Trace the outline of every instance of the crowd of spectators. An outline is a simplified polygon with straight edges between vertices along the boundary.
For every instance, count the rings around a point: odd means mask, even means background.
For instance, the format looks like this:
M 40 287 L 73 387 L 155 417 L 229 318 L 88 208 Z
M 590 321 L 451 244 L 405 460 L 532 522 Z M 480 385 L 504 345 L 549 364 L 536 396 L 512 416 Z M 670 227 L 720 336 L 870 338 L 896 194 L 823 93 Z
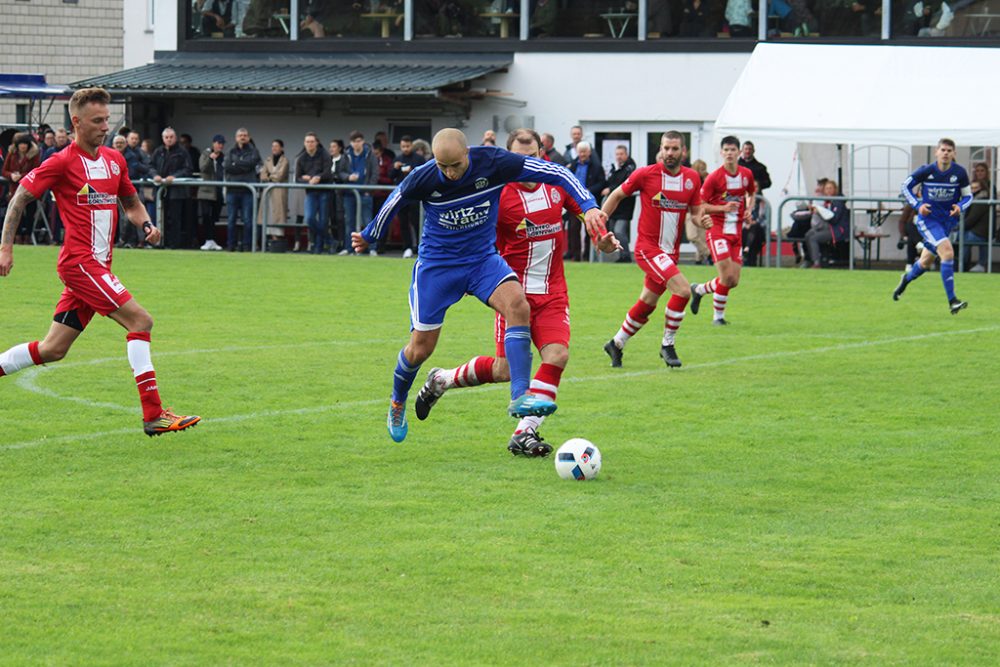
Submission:
M 373 217 L 385 200 L 389 187 L 400 183 L 410 172 L 431 158 L 428 141 L 403 135 L 395 152 L 385 132 L 377 132 L 370 143 L 361 131 L 350 132 L 347 143 L 338 138 L 325 144 L 315 131 L 306 133 L 300 148 L 287 150 L 283 139 L 274 138 L 262 156 L 247 127 L 235 130 L 231 147 L 225 134 L 214 134 L 209 147 L 199 151 L 190 136 L 168 127 L 161 132 L 158 144 L 125 127 L 112 138 L 111 145 L 122 153 L 152 219 L 156 220 L 158 196 L 165 248 L 244 251 L 252 247 L 255 223 L 262 248 L 324 254 L 352 254 L 350 233 Z M 796 261 L 804 267 L 820 267 L 829 249 L 848 239 L 851 215 L 845 204 L 831 199 L 841 194 L 835 181 L 821 178 L 814 203 L 800 205 L 783 235 L 792 240 Z M 626 144 L 617 145 L 607 168 L 579 125 L 572 128 L 562 152 L 551 133 L 542 133 L 542 158 L 566 166 L 599 202 L 629 177 L 637 166 Z M 73 138 L 65 129 L 42 126 L 36 133 L 17 133 L 4 153 L 2 175 L 9 185 L 1 197 L 4 204 L 23 175 L 68 145 Z M 744 264 L 759 265 L 770 227 L 770 205 L 761 193 L 772 186 L 767 167 L 756 159 L 754 142 L 743 143 L 739 164 L 752 171 L 759 195 L 743 225 Z M 988 206 L 972 206 L 966 216 L 964 262 L 967 270 L 981 271 L 986 269 L 990 219 Z M 50 229 L 35 236 L 34 242 L 60 243 L 62 234 L 58 208 L 50 195 L 28 207 L 16 233 L 16 243 L 30 243 L 38 205 L 46 214 Z M 407 259 L 418 254 L 421 225 L 420 205 L 411 205 L 400 210 L 391 240 Z M 625 198 L 608 224 L 623 246 L 615 261 L 632 262 L 628 248 L 635 207 L 634 198 Z M 582 233 L 579 220 L 567 214 L 568 251 L 565 260 L 588 261 L 591 241 Z M 684 236 L 693 245 L 695 263 L 712 262 L 703 229 L 688 219 Z M 972 188 L 976 199 L 995 197 L 986 162 L 973 166 Z M 906 246 L 911 263 L 919 235 L 906 208 L 900 219 L 900 247 Z M 388 186 L 380 190 L 333 190 L 326 188 L 269 188 L 266 198 L 260 198 L 260 184 L 288 185 L 293 183 L 305 186 L 341 185 Z M 131 225 L 120 225 L 118 244 L 127 247 L 142 247 L 143 241 Z M 684 161 L 705 179 L 708 174 L 706 161 L 684 155 Z M 484 145 L 497 145 L 496 133 L 486 130 L 480 142 Z M 388 238 L 369 251 L 373 254 L 385 252 Z M 256 198 L 257 220 L 252 220 Z

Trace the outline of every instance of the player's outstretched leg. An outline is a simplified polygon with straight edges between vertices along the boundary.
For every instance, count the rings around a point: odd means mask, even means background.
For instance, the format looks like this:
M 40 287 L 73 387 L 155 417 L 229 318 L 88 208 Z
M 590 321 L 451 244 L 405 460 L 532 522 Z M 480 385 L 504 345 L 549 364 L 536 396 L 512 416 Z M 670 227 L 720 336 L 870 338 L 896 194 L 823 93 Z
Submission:
M 719 284 L 717 277 L 705 283 L 691 285 L 691 291 L 690 310 L 692 314 L 697 315 L 700 309 L 700 304 L 702 297 L 708 294 L 714 294 Z
M 408 425 L 405 414 L 406 400 L 410 389 L 420 368 L 420 364 L 409 362 L 403 347 L 397 357 L 397 363 L 394 373 L 393 390 L 387 415 L 387 425 L 390 436 L 394 442 L 402 442 L 406 437 L 408 430 Z
M 941 278 L 949 303 L 949 311 L 954 315 L 968 306 L 967 302 L 961 300 L 956 297 L 954 287 L 954 259 L 941 260 Z
M 911 267 L 909 271 L 903 274 L 899 283 L 893 292 L 893 300 L 897 302 L 906 289 L 909 283 L 915 280 L 926 271 L 922 265 L 919 258 Z
M 648 321 L 649 317 L 655 309 L 656 305 L 651 305 L 640 299 L 632 307 L 628 312 L 619 330 L 609 342 L 605 344 L 604 351 L 610 356 L 612 367 L 621 367 L 624 347 L 629 339 L 637 333 Z
M 0 354 L 0 377 L 13 374 L 26 368 L 44 363 L 39 352 L 39 341 L 33 341 L 33 342 L 20 344 L 13 347 Z
M 557 407 L 555 403 L 544 395 L 529 393 L 531 362 L 530 326 L 507 326 L 504 337 L 505 351 L 510 369 L 511 385 L 511 402 L 508 407 L 508 413 L 512 416 L 520 417 L 531 416 L 546 416 L 556 411 Z
M 428 374 L 427 379 L 418 394 L 415 403 L 415 412 L 418 419 L 425 420 L 438 400 L 447 390 L 455 388 L 476 386 L 494 382 L 493 369 L 495 360 L 493 357 L 479 356 L 456 368 L 444 370 L 439 368 L 433 368 Z
M 163 407 L 158 391 L 156 375 L 151 360 L 150 344 L 151 336 L 147 330 L 139 332 L 131 332 L 126 335 L 128 359 L 133 371 L 143 411 L 143 430 L 146 435 L 152 437 L 168 433 L 182 431 L 195 426 L 202 420 L 199 416 L 177 415 L 171 409 Z

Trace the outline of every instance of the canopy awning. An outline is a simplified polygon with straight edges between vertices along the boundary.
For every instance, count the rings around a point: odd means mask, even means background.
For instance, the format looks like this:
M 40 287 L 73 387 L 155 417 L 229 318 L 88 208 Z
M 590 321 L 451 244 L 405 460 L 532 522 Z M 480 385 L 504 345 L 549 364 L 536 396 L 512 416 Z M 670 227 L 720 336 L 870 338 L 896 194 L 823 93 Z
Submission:
M 72 90 L 64 86 L 48 84 L 44 75 L 28 74 L 0 74 L 0 97 L 24 99 L 33 99 L 59 97 L 67 97 L 72 94 Z
M 849 144 L 934 145 L 940 137 L 950 137 L 961 145 L 994 146 L 1000 144 L 1000 87 L 993 85 L 996 71 L 1000 71 L 1000 49 L 990 48 L 829 45 L 759 43 L 721 110 L 715 125 L 716 138 L 731 134 L 755 140 L 767 138 L 812 143 Z
M 210 96 L 214 97 L 277 96 L 337 97 L 350 96 L 434 96 L 484 75 L 509 67 L 513 58 L 506 54 L 464 54 L 460 56 L 429 54 L 350 54 L 323 56 L 286 56 L 177 54 L 172 57 L 146 65 L 72 83 L 73 88 L 100 86 L 115 95 L 134 96 Z

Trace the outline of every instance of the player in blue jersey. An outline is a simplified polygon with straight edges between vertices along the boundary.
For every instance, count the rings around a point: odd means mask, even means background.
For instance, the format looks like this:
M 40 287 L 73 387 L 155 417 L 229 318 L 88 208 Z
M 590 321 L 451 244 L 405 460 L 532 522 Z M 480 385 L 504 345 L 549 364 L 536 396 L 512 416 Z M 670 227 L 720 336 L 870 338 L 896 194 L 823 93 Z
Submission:
M 943 138 L 937 143 L 936 162 L 920 167 L 903 182 L 902 193 L 911 206 L 917 211 L 916 225 L 923 239 L 924 248 L 920 257 L 903 276 L 892 297 L 897 301 L 910 283 L 932 267 L 935 255 L 941 260 L 940 273 L 949 304 L 950 312 L 954 314 L 967 307 L 968 303 L 956 297 L 954 287 L 954 251 L 949 236 L 959 223 L 961 213 L 967 209 L 973 198 L 968 174 L 963 167 L 954 162 L 955 144 L 951 139 Z M 914 192 L 918 185 L 921 189 L 920 200 Z
M 379 212 L 363 231 L 351 234 L 354 249 L 361 253 L 387 233 L 391 221 L 402 206 L 422 201 L 425 209 L 425 223 L 410 286 L 411 337 L 397 358 L 387 424 L 391 438 L 399 443 L 407 436 L 406 400 L 421 364 L 430 357 L 436 345 L 446 310 L 468 292 L 498 312 L 508 322 L 504 342 L 511 378 L 511 401 L 507 413 L 516 417 L 549 415 L 557 409 L 554 401 L 528 392 L 531 369 L 530 308 L 516 275 L 498 253 L 495 245 L 499 197 L 504 186 L 511 182 L 541 182 L 560 186 L 577 201 L 584 213 L 587 230 L 592 236 L 606 237 L 606 218 L 592 196 L 569 171 L 559 165 L 488 146 L 468 147 L 464 133 L 450 127 L 437 133 L 431 145 L 434 159 L 413 170 L 390 195 Z

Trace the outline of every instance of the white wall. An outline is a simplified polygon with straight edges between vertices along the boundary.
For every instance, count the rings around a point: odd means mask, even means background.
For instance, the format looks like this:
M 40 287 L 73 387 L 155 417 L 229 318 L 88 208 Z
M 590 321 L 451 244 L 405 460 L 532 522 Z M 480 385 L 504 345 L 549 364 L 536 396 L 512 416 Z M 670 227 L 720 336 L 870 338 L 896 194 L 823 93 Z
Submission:
M 123 43 L 124 56 L 123 61 L 123 67 L 127 69 L 144 65 L 153 60 L 155 39 L 153 28 L 155 18 L 152 14 L 153 5 L 163 5 L 168 3 L 161 1 L 155 3 L 151 0 L 130 0 L 123 3 L 124 20 Z
M 176 51 L 178 46 L 178 36 L 177 32 L 179 3 L 168 0 L 158 0 L 155 4 L 155 24 L 157 28 L 155 32 L 154 47 L 156 51 Z M 129 0 L 129 2 L 144 2 L 147 0 Z

